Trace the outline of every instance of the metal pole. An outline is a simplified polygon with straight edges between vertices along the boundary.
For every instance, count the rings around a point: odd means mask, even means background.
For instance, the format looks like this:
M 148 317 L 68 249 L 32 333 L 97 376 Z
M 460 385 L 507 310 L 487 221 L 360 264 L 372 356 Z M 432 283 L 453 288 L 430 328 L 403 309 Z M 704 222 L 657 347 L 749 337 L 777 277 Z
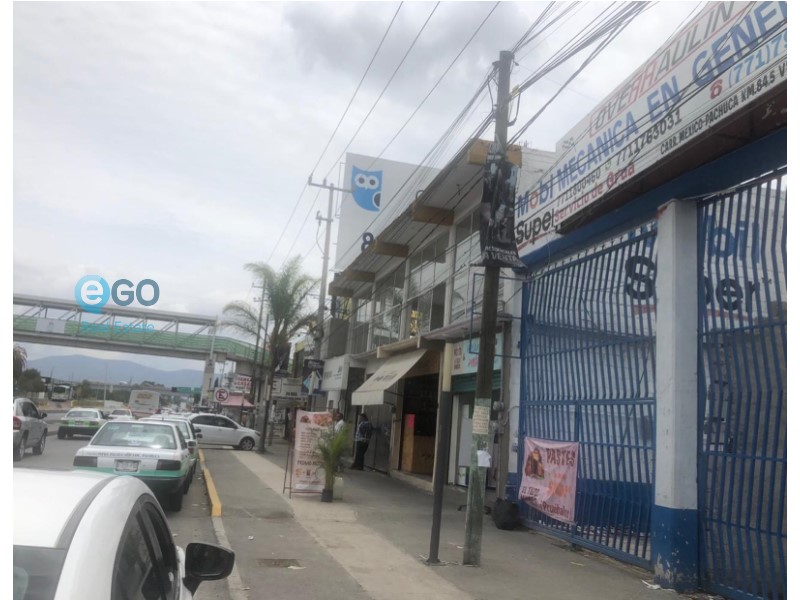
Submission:
M 453 343 L 446 343 L 444 351 L 442 374 L 442 386 L 438 420 L 437 447 L 435 458 L 433 481 L 434 500 L 433 505 L 433 514 L 429 553 L 427 564 L 440 564 L 439 555 L 441 520 L 445 480 L 447 475 L 447 468 L 449 457 L 452 405 L 452 373 Z
M 472 444 L 463 563 L 469 565 L 480 566 L 483 518 L 484 512 L 486 467 L 478 467 L 478 451 L 488 451 L 489 431 L 488 427 L 491 405 L 493 366 L 495 353 L 497 310 L 499 283 L 499 267 L 485 267 L 481 330 L 476 382 L 475 404 L 473 411 L 473 440 Z M 510 71 L 514 55 L 508 51 L 501 51 L 498 66 L 498 91 L 495 124 L 495 140 L 504 155 L 507 147 L 508 103 L 510 83 Z
M 253 364 L 253 375 L 256 381 L 255 392 L 256 406 L 256 412 L 261 408 L 259 403 L 261 387 L 260 383 L 258 358 L 261 336 L 261 330 L 266 290 L 266 280 L 262 278 L 262 292 L 259 310 L 255 348 Z M 259 440 L 257 451 L 264 452 L 264 441 L 262 436 Z M 240 423 L 243 410 L 243 402 L 240 408 Z

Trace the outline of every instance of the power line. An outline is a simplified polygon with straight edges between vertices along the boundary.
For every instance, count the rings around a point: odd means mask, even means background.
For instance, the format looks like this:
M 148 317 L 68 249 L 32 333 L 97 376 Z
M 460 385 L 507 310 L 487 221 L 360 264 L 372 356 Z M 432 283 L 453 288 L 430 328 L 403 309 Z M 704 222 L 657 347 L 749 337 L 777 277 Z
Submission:
M 377 98 L 344 149 L 327 172 L 325 178 L 329 176 L 341 159 L 367 121 L 386 91 L 414 47 L 436 11 L 440 3 L 437 2 L 416 35 L 414 39 Z M 301 224 L 300 231 L 304 228 L 313 209 L 313 205 Z M 292 243 L 291 247 L 287 253 L 287 258 L 290 254 L 299 238 L 299 234 Z M 315 198 L 318 198 L 320 190 Z
M 437 2 L 434 6 L 424 23 L 417 33 L 414 39 L 377 98 L 346 146 L 334 162 L 333 166 L 326 173 L 327 178 L 349 148 L 382 98 L 384 94 L 414 47 L 430 21 L 441 2 Z
M 385 31 L 381 40 L 363 74 L 339 121 L 320 155 L 312 171 L 316 170 L 324 155 L 335 136 L 373 64 L 404 2 L 400 2 L 396 11 Z M 306 180 L 295 203 L 291 214 L 274 247 L 267 260 L 269 262 L 277 249 L 291 222 L 300 203 L 301 198 L 308 187 L 308 184 Z M 319 190 L 315 198 L 315 202 L 319 195 Z

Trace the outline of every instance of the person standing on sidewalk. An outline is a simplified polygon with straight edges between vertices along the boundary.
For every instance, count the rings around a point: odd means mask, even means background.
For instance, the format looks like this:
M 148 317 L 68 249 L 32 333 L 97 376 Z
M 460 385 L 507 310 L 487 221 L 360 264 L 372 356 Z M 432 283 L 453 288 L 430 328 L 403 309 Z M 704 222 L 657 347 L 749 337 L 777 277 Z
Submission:
M 342 413 L 337 410 L 334 414 L 334 432 L 337 433 L 341 430 L 345 423 L 344 418 Z
M 355 460 L 350 469 L 360 470 L 364 470 L 364 459 L 369 443 L 372 431 L 372 427 L 366 414 L 363 413 L 359 415 L 359 421 L 355 435 L 356 451 Z

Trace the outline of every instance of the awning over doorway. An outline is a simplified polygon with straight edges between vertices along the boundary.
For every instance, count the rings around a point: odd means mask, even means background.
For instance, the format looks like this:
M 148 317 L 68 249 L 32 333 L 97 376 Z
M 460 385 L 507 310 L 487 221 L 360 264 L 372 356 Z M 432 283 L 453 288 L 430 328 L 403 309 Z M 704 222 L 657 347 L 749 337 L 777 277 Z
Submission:
M 427 351 L 425 348 L 406 353 L 393 356 L 387 359 L 368 380 L 363 383 L 358 389 L 353 392 L 352 399 L 352 405 L 383 405 L 384 392 L 411 370 Z

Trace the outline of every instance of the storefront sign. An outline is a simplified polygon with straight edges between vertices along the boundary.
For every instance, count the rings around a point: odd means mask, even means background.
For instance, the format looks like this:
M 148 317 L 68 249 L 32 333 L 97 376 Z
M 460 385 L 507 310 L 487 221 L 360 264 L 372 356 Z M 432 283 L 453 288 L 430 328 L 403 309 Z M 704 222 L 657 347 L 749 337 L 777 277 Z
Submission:
M 479 343 L 479 338 L 468 339 L 454 344 L 453 353 L 452 376 L 471 374 L 477 372 Z M 502 369 L 502 361 L 503 337 L 502 333 L 496 334 L 495 354 L 493 366 L 493 371 L 498 371 Z
M 554 519 L 570 524 L 575 522 L 575 505 L 579 446 L 578 442 L 560 442 L 525 437 L 525 458 L 519 495 L 519 499 Z
M 321 391 L 339 391 L 347 389 L 350 361 L 350 354 L 326 359 L 324 364 L 322 381 L 321 386 Z
M 233 381 L 233 389 L 239 391 L 250 394 L 251 389 L 251 377 L 239 374 L 235 374 Z
M 292 455 L 292 492 L 321 492 L 324 487 L 325 474 L 322 459 L 317 455 L 316 450 L 319 438 L 323 431 L 332 425 L 332 415 L 328 412 L 310 412 L 297 409 L 295 413 L 296 422 L 295 426 L 294 445 Z
M 336 271 L 344 270 L 364 251 L 370 246 L 391 221 L 395 217 L 414 200 L 418 191 L 425 189 L 439 171 L 438 169 L 348 153 L 346 160 L 344 185 L 351 193 L 343 193 L 336 249 L 335 266 Z
M 515 237 L 520 257 L 524 256 L 556 238 L 555 227 L 564 220 L 582 212 L 668 156 L 673 156 L 689 142 L 715 129 L 728 116 L 745 108 L 787 80 L 787 2 L 709 2 L 699 15 L 675 35 L 560 141 L 557 148 L 560 159 L 542 176 L 534 180 L 523 171 L 517 193 Z
M 302 385 L 300 378 L 276 378 L 273 383 L 273 396 L 280 398 L 291 398 L 289 399 L 300 398 L 302 395 L 301 391 Z

